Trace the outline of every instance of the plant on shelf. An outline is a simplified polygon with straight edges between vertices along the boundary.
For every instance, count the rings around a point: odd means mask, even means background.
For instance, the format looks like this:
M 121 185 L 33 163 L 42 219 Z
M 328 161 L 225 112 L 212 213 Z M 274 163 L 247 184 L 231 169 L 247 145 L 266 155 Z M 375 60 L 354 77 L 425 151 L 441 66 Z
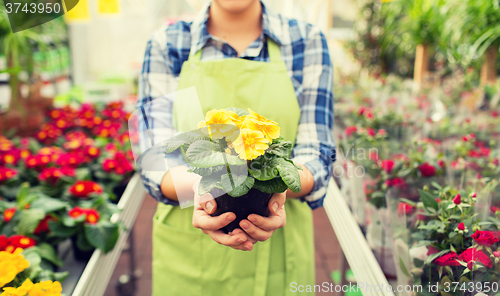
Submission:
M 454 46 L 465 46 L 464 55 L 469 61 L 478 58 L 482 58 L 483 62 L 481 70 L 481 84 L 494 84 L 496 81 L 496 66 L 500 44 L 500 29 L 499 25 L 500 19 L 500 5 L 498 1 L 480 0 L 471 0 L 461 1 L 457 0 L 451 2 L 454 7 L 453 12 L 449 23 L 452 39 Z
M 486 215 L 482 214 L 481 207 L 486 201 L 483 197 L 497 185 L 493 181 L 477 193 L 470 191 L 459 191 L 449 186 L 441 187 L 435 184 L 435 190 L 420 190 L 421 201 L 417 203 L 409 200 L 396 200 L 388 201 L 394 210 L 393 225 L 394 237 L 398 246 L 396 255 L 400 259 L 396 261 L 402 273 L 414 285 L 422 285 L 422 290 L 426 292 L 418 295 L 450 295 L 454 296 L 473 295 L 481 291 L 489 295 L 496 295 L 498 288 L 494 289 L 491 285 L 497 285 L 500 279 L 498 271 L 500 267 L 499 263 L 500 251 L 498 227 L 500 223 L 496 212 L 490 212 L 489 206 Z M 400 242 L 408 243 L 405 248 Z
M 442 44 L 443 25 L 446 19 L 446 13 L 443 0 L 397 0 L 393 1 L 385 1 L 384 5 L 388 15 L 393 16 L 387 18 L 383 28 L 387 32 L 382 46 L 388 50 L 396 48 L 398 52 L 405 52 L 413 49 L 416 50 L 415 56 L 414 77 L 414 81 L 420 85 L 426 77 L 429 67 L 430 52 Z
M 278 124 L 250 110 L 246 111 L 238 108 L 228 108 L 230 109 L 212 110 L 206 113 L 205 120 L 199 123 L 199 130 L 188 132 L 181 132 L 169 140 L 166 145 L 166 152 L 170 153 L 180 148 L 188 164 L 192 167 L 190 171 L 201 176 L 198 191 L 199 196 L 209 192 L 216 197 L 217 210 L 213 215 L 218 215 L 230 211 L 235 213 L 238 218 L 224 229 L 229 232 L 238 226 L 239 222 L 252 213 L 269 216 L 268 203 L 273 193 L 281 193 L 289 188 L 294 192 L 300 192 L 301 185 L 298 171 L 301 167 L 296 166 L 289 158 L 292 148 L 292 143 L 281 138 Z

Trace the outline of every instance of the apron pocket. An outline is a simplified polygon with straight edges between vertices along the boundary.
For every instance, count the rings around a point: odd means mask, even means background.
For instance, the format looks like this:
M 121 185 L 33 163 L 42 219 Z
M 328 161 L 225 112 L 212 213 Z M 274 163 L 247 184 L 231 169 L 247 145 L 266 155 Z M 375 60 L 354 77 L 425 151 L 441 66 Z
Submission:
M 158 214 L 159 210 L 153 219 L 153 264 L 152 268 L 153 272 L 153 295 L 163 296 L 176 295 L 196 296 L 202 295 L 201 274 L 202 270 L 201 265 L 201 238 L 204 233 L 189 229 L 185 229 L 168 224 L 168 217 L 162 221 L 159 218 L 163 216 Z M 179 209 L 173 209 L 174 211 Z

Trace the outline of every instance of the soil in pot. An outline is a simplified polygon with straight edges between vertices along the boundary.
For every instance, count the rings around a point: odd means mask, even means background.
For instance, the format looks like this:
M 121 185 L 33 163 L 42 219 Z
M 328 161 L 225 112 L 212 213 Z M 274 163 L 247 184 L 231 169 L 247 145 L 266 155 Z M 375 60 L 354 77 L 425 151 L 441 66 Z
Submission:
M 271 198 L 272 194 L 262 192 L 254 188 L 253 188 L 246 194 L 239 197 L 232 197 L 228 194 L 224 194 L 216 198 L 217 208 L 215 212 L 210 216 L 218 216 L 227 212 L 233 212 L 236 216 L 235 220 L 222 229 L 226 234 L 237 228 L 241 228 L 239 225 L 240 221 L 247 218 L 250 214 L 257 214 L 266 217 L 268 217 L 270 213 L 268 205 Z M 213 196 L 217 196 L 223 193 L 222 189 L 214 188 L 211 193 Z

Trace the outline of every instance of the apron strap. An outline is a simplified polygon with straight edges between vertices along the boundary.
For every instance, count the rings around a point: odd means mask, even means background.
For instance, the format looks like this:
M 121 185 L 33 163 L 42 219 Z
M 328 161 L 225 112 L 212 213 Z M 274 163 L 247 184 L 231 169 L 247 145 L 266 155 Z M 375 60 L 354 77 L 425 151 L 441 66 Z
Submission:
M 273 63 L 282 62 L 281 55 L 280 47 L 279 46 L 275 41 L 270 38 L 266 37 L 267 48 L 268 50 L 270 61 L 271 62 Z M 188 60 L 195 61 L 201 61 L 201 59 L 202 49 L 201 49 L 196 52 L 194 52 L 194 48 L 192 47 L 190 51 L 190 54 Z

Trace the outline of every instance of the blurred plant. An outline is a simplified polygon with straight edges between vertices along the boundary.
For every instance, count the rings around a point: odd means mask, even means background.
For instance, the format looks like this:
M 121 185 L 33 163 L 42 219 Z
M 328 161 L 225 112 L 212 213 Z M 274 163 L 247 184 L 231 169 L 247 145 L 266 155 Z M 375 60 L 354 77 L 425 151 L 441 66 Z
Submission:
M 468 0 L 464 1 L 456 0 L 452 0 L 449 5 L 453 7 L 452 13 L 446 29 L 450 36 L 450 48 L 448 51 L 453 62 L 460 63 L 464 66 L 469 66 L 472 61 L 479 59 L 484 58 L 482 72 L 482 83 L 486 79 L 490 82 L 494 82 L 496 62 L 500 44 L 500 5 L 498 1 L 486 0 Z

